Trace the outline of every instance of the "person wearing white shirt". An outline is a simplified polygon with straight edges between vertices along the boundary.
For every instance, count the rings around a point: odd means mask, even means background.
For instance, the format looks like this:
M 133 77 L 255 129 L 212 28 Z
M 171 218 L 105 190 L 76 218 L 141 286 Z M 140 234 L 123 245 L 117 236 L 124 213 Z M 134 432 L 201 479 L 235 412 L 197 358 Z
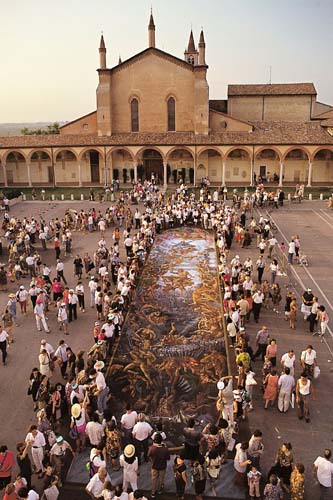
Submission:
M 268 257 L 270 258 L 272 257 L 272 253 L 274 249 L 278 242 L 276 238 L 274 236 L 268 240 L 268 245 L 269 243 L 268 250 Z
M 314 366 L 317 365 L 316 352 L 312 347 L 311 345 L 308 345 L 305 351 L 302 352 L 300 361 L 303 369 L 307 373 L 311 376 L 313 376 L 314 370 Z
M 99 371 L 95 370 L 97 369 L 92 369 L 90 372 L 90 379 L 94 380 L 96 386 L 97 392 L 97 406 L 99 415 L 102 415 L 107 406 L 107 397 L 109 392 L 109 388 L 106 384 L 104 374 Z
M 121 420 L 121 427 L 125 435 L 125 441 L 127 436 L 127 438 L 128 438 L 132 436 L 132 430 L 135 424 L 136 424 L 137 418 L 138 416 L 136 411 L 132 410 L 130 405 L 128 404 L 126 407 L 126 413 L 122 415 Z
M 3 328 L 0 334 L 0 349 L 2 353 L 2 357 L 3 365 L 7 364 L 6 363 L 7 353 L 7 343 L 9 339 L 9 335 L 7 331 Z
M 36 321 L 36 326 L 38 331 L 41 331 L 41 327 L 42 325 L 46 333 L 50 333 L 50 331 L 47 323 L 46 320 L 44 312 L 44 307 L 43 302 L 39 299 L 36 304 L 34 308 L 34 313 Z
M 68 321 L 71 322 L 74 320 L 77 320 L 77 311 L 78 297 L 76 293 L 75 293 L 73 289 L 69 289 L 68 303 L 69 313 L 68 317 Z
M 40 498 L 39 494 L 34 490 L 32 489 L 29 490 L 27 487 L 22 487 L 24 488 L 20 488 L 17 493 L 18 497 L 19 500 L 39 500 Z
M 288 263 L 292 265 L 293 263 L 293 256 L 295 255 L 296 249 L 295 243 L 293 239 L 291 239 L 291 240 L 288 244 Z
M 47 343 L 46 339 L 42 339 L 41 341 L 40 352 L 44 349 L 45 349 L 50 357 L 52 357 L 54 354 L 54 350 L 53 346 L 49 343 Z
M 24 441 L 31 446 L 32 458 L 38 474 L 41 474 L 44 469 L 43 463 L 44 455 L 44 448 L 46 444 L 45 439 L 43 433 L 38 430 L 36 425 L 32 425 Z
M 58 281 L 63 280 L 64 284 L 67 285 L 67 281 L 65 277 L 64 276 L 64 266 L 63 262 L 61 262 L 58 258 L 56 268 Z
M 99 446 L 101 442 L 102 438 L 104 434 L 104 430 L 102 425 L 99 421 L 99 417 L 97 413 L 95 411 L 92 416 L 92 420 L 88 422 L 86 428 L 85 432 L 89 439 L 91 445 L 94 446 Z
M 98 280 L 95 280 L 94 277 L 92 277 L 88 284 L 88 285 L 90 292 L 90 305 L 93 309 L 95 306 L 95 293 L 97 289 L 98 285 Z
M 281 365 L 284 370 L 287 366 L 289 368 L 291 377 L 292 376 L 294 376 L 295 358 L 296 360 L 294 352 L 291 348 L 290 350 L 281 357 Z
M 93 499 L 99 498 L 104 488 L 104 485 L 106 481 L 112 482 L 109 476 L 105 467 L 100 467 L 98 471 L 90 480 L 86 487 L 86 491 L 89 496 Z
M 61 303 L 59 308 L 58 310 L 57 317 L 59 325 L 59 330 L 63 329 L 63 330 L 66 335 L 70 334 L 68 332 L 68 317 L 66 309 L 66 305 L 65 303 Z
M 319 500 L 324 500 L 328 499 L 329 491 L 332 485 L 333 464 L 330 460 L 332 453 L 330 449 L 324 449 L 324 457 L 318 456 L 313 465 L 315 474 L 319 483 L 320 489 L 320 495 Z
M 141 452 L 143 452 L 145 461 L 148 462 L 148 440 L 151 435 L 153 430 L 150 424 L 146 420 L 146 416 L 141 412 L 138 416 L 138 421 L 134 426 L 132 431 L 132 435 L 134 439 L 134 442 L 136 450 L 136 455 L 138 458 L 139 466 L 141 462 Z
M 291 395 L 295 387 L 295 382 L 294 377 L 290 375 L 290 370 L 287 366 L 283 369 L 285 373 L 280 376 L 278 382 L 278 408 L 280 412 L 286 413 L 289 407 Z

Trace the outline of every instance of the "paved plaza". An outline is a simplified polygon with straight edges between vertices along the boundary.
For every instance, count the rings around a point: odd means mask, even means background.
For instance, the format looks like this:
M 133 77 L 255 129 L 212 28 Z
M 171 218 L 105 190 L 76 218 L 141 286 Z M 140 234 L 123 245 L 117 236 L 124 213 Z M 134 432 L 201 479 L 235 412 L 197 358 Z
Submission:
M 290 348 L 294 348 L 297 358 L 310 342 L 316 351 L 321 373 L 319 380 L 315 381 L 316 400 L 311 403 L 311 423 L 299 422 L 295 409 L 290 409 L 287 414 L 280 414 L 275 407 L 265 412 L 260 391 L 256 388 L 253 411 L 249 413 L 249 424 L 251 432 L 257 428 L 262 429 L 265 451 L 262 461 L 265 474 L 273 464 L 276 451 L 282 442 L 292 442 L 295 461 L 304 462 L 306 469 L 306 498 L 318 498 L 318 488 L 313 478 L 311 468 L 314 460 L 324 448 L 332 445 L 332 424 L 331 420 L 333 387 L 332 383 L 333 369 L 333 338 L 330 328 L 323 341 L 309 333 L 308 323 L 304 323 L 302 315 L 299 311 L 295 330 L 290 330 L 289 325 L 284 319 L 283 308 L 286 291 L 291 290 L 297 294 L 297 301 L 300 306 L 300 296 L 309 286 L 319 298 L 319 302 L 325 305 L 329 316 L 333 319 L 333 294 L 331 249 L 333 244 L 333 212 L 328 211 L 324 202 L 306 201 L 298 205 L 287 205 L 268 214 L 278 227 L 275 234 L 280 244 L 283 240 L 287 244 L 292 235 L 299 234 L 301 241 L 301 249 L 307 255 L 309 267 L 283 265 L 286 275 L 278 278 L 283 297 L 279 313 L 264 309 L 258 325 L 251 321 L 246 327 L 254 346 L 254 337 L 261 324 L 267 324 L 271 337 L 278 339 L 278 358 Z M 6 443 L 9 449 L 14 450 L 17 442 L 24 439 L 28 426 L 35 421 L 31 398 L 27 396 L 28 382 L 31 368 L 38 365 L 38 356 L 41 338 L 45 337 L 55 347 L 63 336 L 58 327 L 52 305 L 49 314 L 50 335 L 38 332 L 30 305 L 27 316 L 21 316 L 18 311 L 19 327 L 14 330 L 15 343 L 10 345 L 7 366 L 1 368 L 0 399 L 1 441 Z M 12 207 L 11 214 L 20 218 L 42 216 L 47 220 L 54 217 L 62 217 L 66 208 L 81 209 L 91 209 L 94 203 L 80 202 L 22 202 Z M 95 319 L 95 310 L 87 306 L 85 314 L 79 312 L 78 320 L 69 325 L 70 336 L 65 339 L 75 352 L 81 349 L 89 350 L 93 342 L 92 330 Z M 82 256 L 86 252 L 93 253 L 96 247 L 97 233 L 84 234 L 73 231 L 73 256 L 78 253 Z M 235 240 L 230 251 L 232 255 L 238 253 L 243 261 L 249 255 L 256 261 L 258 253 L 254 239 L 249 249 L 241 249 Z M 66 257 L 65 261 L 65 275 L 71 287 L 77 283 L 73 275 L 72 257 Z M 42 254 L 46 263 L 53 268 L 54 277 L 55 257 L 53 247 L 49 243 L 47 251 Z M 261 377 L 261 361 L 257 360 L 253 365 L 258 381 Z M 144 472 L 139 479 L 143 487 L 150 489 Z M 7 293 L 0 294 L 1 311 L 7 302 Z M 95 208 L 105 212 L 108 204 L 95 203 Z M 106 231 L 107 245 L 111 244 L 111 228 Z M 61 380 L 60 371 L 56 372 L 51 382 Z M 17 286 L 10 284 L 7 292 L 16 292 Z M 297 360 L 296 377 L 302 372 Z M 21 281 L 27 287 L 29 282 L 27 278 Z M 5 253 L 0 261 L 4 262 L 8 259 Z M 267 270 L 263 278 L 270 277 Z M 258 218 L 256 210 L 253 215 Z M 37 249 L 42 251 L 37 243 Z M 266 211 L 259 210 L 266 215 Z

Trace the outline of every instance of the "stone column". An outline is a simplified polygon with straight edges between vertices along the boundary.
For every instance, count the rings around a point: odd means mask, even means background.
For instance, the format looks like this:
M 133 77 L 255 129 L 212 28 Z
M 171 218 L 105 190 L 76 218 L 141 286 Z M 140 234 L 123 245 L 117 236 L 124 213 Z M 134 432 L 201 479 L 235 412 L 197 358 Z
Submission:
M 312 180 L 313 168 L 313 164 L 310 159 L 309 162 L 308 178 L 307 187 L 311 187 L 312 185 Z
M 281 160 L 280 165 L 279 182 L 279 187 L 282 187 L 283 185 L 283 180 L 284 168 L 284 164 Z
M 27 169 L 28 183 L 29 187 L 33 186 L 32 185 L 31 176 L 31 165 L 29 161 L 25 164 L 27 165 Z
M 251 166 L 250 171 L 251 169 L 250 176 L 251 174 L 250 184 L 251 188 L 254 184 L 254 158 L 251 158 Z
M 6 170 L 6 161 L 3 161 L 1 162 L 3 171 L 4 185 L 6 187 L 8 187 L 7 173 Z
M 137 173 L 138 161 L 134 160 L 133 162 L 134 176 L 134 181 L 136 184 L 138 179 L 137 177 L 138 171 Z
M 225 182 L 226 166 L 226 162 L 224 159 L 222 162 L 222 186 L 225 186 Z
M 194 175 L 193 176 L 193 184 L 195 188 L 196 186 L 196 181 L 197 165 L 197 160 L 195 157 L 193 164 Z
M 167 162 L 163 162 L 164 172 L 163 180 L 164 188 L 167 188 Z
M 82 187 L 82 169 L 81 160 L 79 160 L 78 163 L 78 174 L 79 180 L 78 178 L 79 183 L 79 187 Z

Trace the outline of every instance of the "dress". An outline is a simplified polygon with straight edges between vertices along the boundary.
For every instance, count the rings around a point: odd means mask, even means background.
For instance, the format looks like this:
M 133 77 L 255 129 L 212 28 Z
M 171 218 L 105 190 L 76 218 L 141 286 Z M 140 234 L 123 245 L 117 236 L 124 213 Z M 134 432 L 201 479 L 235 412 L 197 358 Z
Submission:
M 264 491 L 264 499 L 267 500 L 281 500 L 283 497 L 283 492 L 281 488 L 280 484 L 275 485 L 268 483 L 270 484 L 266 484 Z
M 176 463 L 173 468 L 176 487 L 177 497 L 181 499 L 184 495 L 185 488 L 186 484 L 183 479 L 182 474 L 185 470 L 186 472 L 186 467 L 184 463 L 177 465 Z
M 266 386 L 263 398 L 266 400 L 270 401 L 274 401 L 275 400 L 277 396 L 278 384 L 278 375 L 273 375 L 269 374 L 266 379 Z
M 302 474 L 295 468 L 293 472 L 291 473 L 290 482 L 291 500 L 304 500 L 304 475 Z

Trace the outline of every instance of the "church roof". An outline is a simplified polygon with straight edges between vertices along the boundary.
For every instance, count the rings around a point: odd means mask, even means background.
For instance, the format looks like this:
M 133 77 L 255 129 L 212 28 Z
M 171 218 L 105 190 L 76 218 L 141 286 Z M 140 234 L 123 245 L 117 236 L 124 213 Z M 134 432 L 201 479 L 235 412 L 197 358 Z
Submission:
M 0 148 L 9 148 L 16 149 L 40 147 L 52 147 L 56 148 L 63 147 L 88 146 L 95 147 L 99 146 L 162 145 L 258 145 L 329 145 L 333 146 L 333 138 L 319 122 L 313 122 L 251 122 L 254 127 L 252 132 L 232 131 L 213 132 L 208 135 L 198 135 L 191 132 L 171 132 L 159 133 L 155 132 L 129 133 L 117 133 L 110 136 L 80 135 L 41 135 L 0 137 Z
M 186 61 L 168 53 L 161 50 L 155 47 L 149 47 L 136 54 L 128 59 L 123 61 L 119 64 L 110 69 L 106 69 L 98 70 L 96 71 L 101 71 L 114 72 L 119 71 L 124 68 L 145 57 L 149 54 L 152 53 L 164 59 L 168 60 L 192 71 L 194 70 L 194 66 Z
M 228 85 L 228 96 L 242 96 L 265 95 L 316 95 L 317 93 L 313 83 L 289 83 L 287 84 L 234 84 Z

